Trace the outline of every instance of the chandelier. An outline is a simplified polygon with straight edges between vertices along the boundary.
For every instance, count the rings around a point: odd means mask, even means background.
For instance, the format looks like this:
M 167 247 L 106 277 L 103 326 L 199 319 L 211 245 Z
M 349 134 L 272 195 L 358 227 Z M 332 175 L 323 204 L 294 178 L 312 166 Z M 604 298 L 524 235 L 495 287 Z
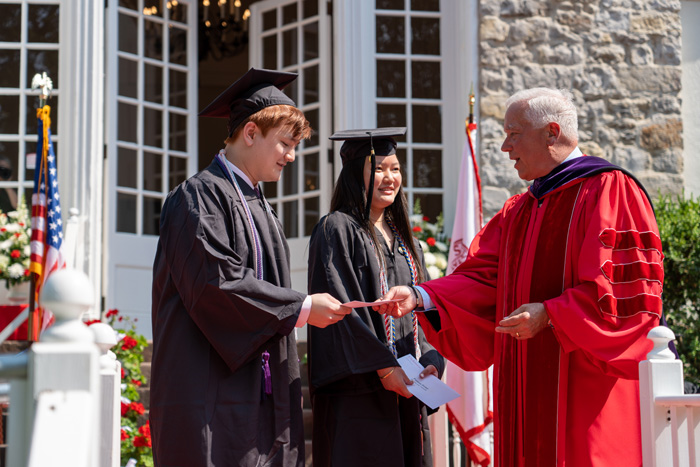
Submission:
M 248 43 L 248 19 L 250 15 L 250 9 L 242 10 L 241 0 L 202 0 L 202 19 L 200 29 L 200 42 L 199 57 L 200 61 L 209 56 L 216 60 L 221 60 L 235 55 L 243 51 Z

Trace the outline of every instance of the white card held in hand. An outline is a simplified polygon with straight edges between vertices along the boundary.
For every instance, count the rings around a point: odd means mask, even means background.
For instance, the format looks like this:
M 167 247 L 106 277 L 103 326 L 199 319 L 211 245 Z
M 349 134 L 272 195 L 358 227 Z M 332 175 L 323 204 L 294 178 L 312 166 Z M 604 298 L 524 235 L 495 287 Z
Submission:
M 377 306 L 390 303 L 398 302 L 403 299 L 393 299 L 391 300 L 386 300 L 373 302 L 353 301 L 348 302 L 341 305 L 348 308 L 368 307 Z
M 461 395 L 432 374 L 421 380 L 420 374 L 425 368 L 410 354 L 397 359 L 399 364 L 408 377 L 413 381 L 413 385 L 407 385 L 407 389 L 416 397 L 426 405 L 432 409 L 434 409 L 460 396 Z

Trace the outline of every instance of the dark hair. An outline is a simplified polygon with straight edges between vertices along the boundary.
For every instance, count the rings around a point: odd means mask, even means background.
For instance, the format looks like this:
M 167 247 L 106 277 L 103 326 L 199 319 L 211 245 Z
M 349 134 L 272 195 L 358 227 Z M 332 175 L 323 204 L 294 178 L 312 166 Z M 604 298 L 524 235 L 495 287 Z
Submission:
M 379 248 L 375 230 L 367 214 L 366 206 L 367 202 L 367 195 L 364 180 L 364 171 L 365 157 L 360 157 L 347 161 L 343 167 L 339 176 L 332 196 L 330 208 L 331 212 L 340 211 L 352 215 L 356 219 L 371 238 L 379 258 L 383 258 L 383 254 Z M 414 260 L 417 274 L 416 284 L 422 282 L 426 276 L 418 257 L 408 213 L 408 203 L 403 189 L 399 186 L 399 190 L 393 203 L 385 209 L 385 215 L 390 218 L 404 242 Z

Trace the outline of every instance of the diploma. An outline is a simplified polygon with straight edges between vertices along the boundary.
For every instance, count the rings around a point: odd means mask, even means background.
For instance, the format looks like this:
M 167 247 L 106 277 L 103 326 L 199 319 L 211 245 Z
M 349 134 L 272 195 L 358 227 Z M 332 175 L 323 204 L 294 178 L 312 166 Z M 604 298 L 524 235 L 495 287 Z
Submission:
M 451 388 L 434 375 L 430 375 L 425 378 L 421 379 L 419 375 L 425 369 L 411 354 L 398 358 L 398 362 L 405 373 L 414 383 L 406 386 L 409 391 L 422 402 L 432 409 L 434 409 L 460 396 L 461 395 Z

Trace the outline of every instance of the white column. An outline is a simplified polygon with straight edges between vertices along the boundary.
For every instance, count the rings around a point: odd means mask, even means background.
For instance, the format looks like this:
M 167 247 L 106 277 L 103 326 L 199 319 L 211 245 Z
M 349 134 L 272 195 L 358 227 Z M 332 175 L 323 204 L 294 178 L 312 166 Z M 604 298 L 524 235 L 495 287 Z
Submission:
M 376 111 L 374 100 L 376 93 L 376 63 L 375 56 L 376 44 L 374 2 L 350 0 L 337 0 L 333 2 L 333 80 L 334 126 L 333 131 L 354 128 L 372 128 L 376 126 Z M 336 144 L 333 152 L 335 159 L 333 179 L 336 179 L 342 168 L 339 155 L 340 144 Z
M 78 247 L 84 249 L 82 264 L 75 264 L 76 268 L 85 272 L 92 282 L 94 302 L 91 313 L 95 318 L 100 312 L 103 245 L 102 239 L 104 133 L 104 2 L 89 0 L 62 0 L 60 6 L 60 34 L 59 69 L 60 103 L 57 121 L 57 128 L 61 143 L 58 150 L 58 174 L 62 199 L 61 204 L 65 221 L 71 208 L 77 208 L 84 220 L 84 229 L 80 229 L 82 238 L 77 241 Z
M 100 350 L 100 381 L 101 401 L 100 405 L 99 462 L 99 467 L 120 467 L 120 444 L 121 414 L 120 410 L 121 394 L 121 365 L 116 356 L 110 349 L 118 343 L 114 328 L 105 323 L 96 323 L 89 327 L 95 337 L 95 342 Z
M 654 343 L 654 348 L 639 365 L 640 403 L 642 435 L 643 464 L 650 467 L 670 465 L 669 460 L 673 458 L 671 417 L 668 407 L 655 404 L 655 398 L 660 396 L 683 395 L 683 375 L 682 362 L 676 359 L 668 347 L 669 342 L 675 339 L 673 332 L 668 328 L 660 326 L 650 330 L 647 337 Z
M 700 22 L 700 2 L 695 1 L 681 1 L 682 61 L 682 112 L 684 143 L 684 172 L 686 196 L 692 194 L 696 197 L 700 196 L 700 159 L 696 152 L 697 141 L 700 136 L 700 30 L 697 26 Z

